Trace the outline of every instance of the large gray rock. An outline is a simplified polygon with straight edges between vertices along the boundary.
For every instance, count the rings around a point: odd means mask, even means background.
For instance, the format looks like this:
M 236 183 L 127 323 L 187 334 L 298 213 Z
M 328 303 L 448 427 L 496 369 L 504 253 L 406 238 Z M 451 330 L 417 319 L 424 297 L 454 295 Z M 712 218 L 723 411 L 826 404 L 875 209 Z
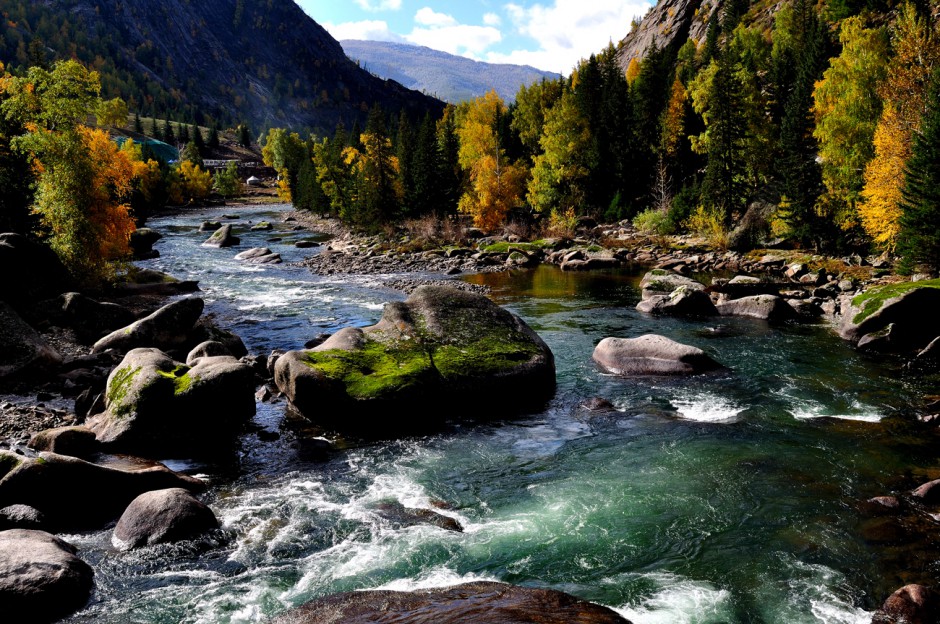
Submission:
M 62 363 L 62 357 L 30 326 L 8 305 L 0 300 L 0 378 L 33 372 L 46 372 L 53 369 Z
M 190 338 L 190 334 L 203 312 L 205 302 L 200 298 L 193 297 L 178 300 L 163 307 L 152 314 L 137 321 L 126 327 L 115 331 L 96 342 L 91 350 L 94 354 L 111 348 L 120 353 L 126 353 L 133 349 L 149 347 L 168 350 L 185 346 Z
M 872 288 L 854 297 L 845 296 L 840 300 L 842 313 L 839 332 L 843 338 L 857 342 L 867 335 L 876 335 L 893 323 L 894 326 L 890 332 L 891 351 L 900 352 L 915 352 L 924 349 L 937 335 L 936 321 L 938 308 L 940 304 L 940 279 L 921 282 L 909 282 Z
M 888 598 L 880 609 L 876 611 L 872 619 L 872 624 L 935 624 L 940 621 L 940 599 L 935 591 L 921 585 L 912 584 L 902 587 Z
M 134 259 L 146 259 L 159 257 L 159 253 L 152 249 L 153 244 L 162 239 L 162 234 L 150 228 L 139 228 L 131 233 L 129 244 L 133 253 Z
M 187 356 L 186 361 L 186 366 L 193 366 L 199 358 L 208 357 L 217 357 L 232 356 L 231 351 L 221 342 L 209 340 L 201 343 L 191 350 Z
M 16 529 L 45 530 L 47 522 L 45 515 L 37 509 L 26 505 L 18 504 L 13 504 L 0 509 L 0 531 Z
M 663 269 L 654 269 L 646 274 L 640 282 L 640 287 L 642 291 L 642 298 L 645 299 L 655 295 L 669 295 L 677 289 L 683 286 L 691 290 L 705 290 L 704 285 L 692 279 L 671 271 Z
M 718 315 L 718 311 L 708 295 L 704 290 L 694 289 L 687 286 L 681 286 L 668 295 L 653 295 L 642 301 L 637 305 L 637 310 L 652 315 L 697 317 Z
M 721 366 L 700 349 L 679 343 L 660 335 L 645 335 L 633 339 L 607 338 L 601 341 L 594 350 L 593 358 L 606 372 L 623 376 L 675 375 L 693 375 L 721 368 Z
M 305 417 L 341 427 L 368 429 L 379 427 L 399 430 L 438 422 L 455 415 L 478 415 L 492 410 L 497 396 L 500 415 L 540 406 L 553 395 L 555 384 L 554 358 L 549 348 L 521 319 L 496 305 L 484 296 L 442 286 L 420 286 L 406 302 L 388 304 L 378 325 L 362 329 L 345 328 L 314 349 L 288 352 L 277 359 L 274 376 L 278 387 Z
M 205 247 L 224 248 L 234 246 L 240 244 L 240 239 L 232 234 L 232 227 L 229 223 L 221 227 L 212 234 L 203 244 Z
M 205 490 L 203 481 L 173 472 L 161 464 L 151 463 L 146 465 L 121 468 L 99 465 L 75 458 L 46 452 L 39 453 L 39 458 L 26 458 L 7 451 L 0 451 L 0 508 L 12 505 L 26 505 L 43 513 L 52 528 L 59 530 L 80 530 L 96 528 L 118 516 L 134 498 L 147 491 L 177 487 L 197 492 Z
M 728 245 L 731 250 L 746 251 L 762 245 L 771 234 L 770 222 L 777 208 L 774 204 L 761 201 L 755 201 L 750 205 L 738 224 L 728 236 Z
M 99 442 L 110 450 L 153 455 L 181 452 L 204 454 L 213 451 L 220 441 L 232 437 L 255 412 L 254 387 L 254 373 L 251 367 L 229 356 L 198 358 L 191 367 L 176 361 L 157 349 L 134 349 L 127 354 L 122 362 L 109 376 L 105 399 L 106 411 L 88 420 L 87 426 L 94 431 Z
M 87 602 L 93 588 L 93 572 L 90 566 L 76 556 L 77 551 L 74 547 L 50 534 L 39 531 L 20 529 L 14 529 L 0 532 L 0 613 L 11 622 L 50 622 L 66 616 L 79 609 Z
M 144 493 L 134 499 L 121 516 L 113 532 L 112 542 L 115 547 L 122 550 L 131 550 L 139 547 L 195 539 L 219 527 L 218 521 L 211 509 L 196 499 L 189 491 L 179 488 L 173 488 Z
M 235 256 L 236 261 L 237 260 L 255 264 L 280 264 L 282 260 L 280 255 L 271 251 L 269 248 L 253 248 Z
M 271 624 L 436 624 L 463 622 L 477 624 L 631 624 L 612 610 L 554 590 L 527 588 L 492 582 L 474 582 L 447 588 L 425 589 L 411 592 L 379 591 L 352 592 L 330 596 L 306 604 L 274 619 Z
M 772 295 L 758 295 L 720 302 L 717 307 L 719 313 L 723 316 L 738 316 L 754 318 L 774 322 L 781 322 L 797 318 L 797 314 L 793 307 L 780 297 Z
M 59 313 L 56 320 L 59 325 L 72 328 L 84 339 L 97 340 L 105 334 L 127 326 L 135 321 L 135 315 L 129 309 L 117 304 L 97 301 L 77 292 L 61 294 L 56 301 Z

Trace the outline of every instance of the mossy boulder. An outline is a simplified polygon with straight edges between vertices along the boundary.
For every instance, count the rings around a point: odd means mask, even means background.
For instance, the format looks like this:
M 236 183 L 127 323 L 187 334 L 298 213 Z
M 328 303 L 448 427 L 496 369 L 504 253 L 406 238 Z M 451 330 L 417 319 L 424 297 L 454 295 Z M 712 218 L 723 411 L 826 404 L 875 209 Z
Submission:
M 286 353 L 276 360 L 275 379 L 279 388 L 305 417 L 315 421 L 343 428 L 373 429 L 379 427 L 397 430 L 439 422 L 451 416 L 477 415 L 505 416 L 542 405 L 554 393 L 555 379 L 554 357 L 545 342 L 520 319 L 483 296 L 444 286 L 420 286 L 405 302 L 388 304 L 379 323 L 369 328 L 345 328 L 314 349 Z M 352 409 L 357 416 L 353 420 L 348 417 Z
M 134 349 L 127 354 L 122 362 L 109 376 L 105 396 L 106 411 L 90 419 L 87 424 L 102 445 L 112 451 L 133 452 L 151 456 L 179 452 L 204 454 L 218 449 L 220 440 L 231 438 L 254 413 L 254 373 L 251 367 L 229 356 L 197 358 L 191 367 L 175 361 L 166 354 L 156 349 Z
M 123 354 L 135 348 L 156 348 L 165 350 L 185 347 L 190 338 L 190 334 L 203 312 L 204 304 L 203 299 L 194 297 L 181 299 L 164 306 L 152 314 L 113 332 L 97 341 L 92 348 L 93 354 L 111 349 Z
M 642 298 L 647 299 L 655 295 L 669 295 L 681 287 L 685 287 L 690 290 L 705 290 L 705 286 L 691 278 L 681 275 L 673 271 L 662 269 L 654 269 L 646 274 L 640 282 L 640 287 L 642 291 Z
M 842 298 L 842 317 L 838 333 L 845 339 L 858 342 L 868 334 L 875 336 L 892 324 L 891 337 L 892 350 L 899 352 L 912 352 L 921 350 L 940 334 L 937 325 L 937 311 L 940 307 L 940 279 L 916 282 L 905 282 L 871 288 L 852 298 L 846 297 Z
M 132 500 L 144 492 L 169 488 L 183 488 L 192 492 L 204 492 L 205 482 L 173 472 L 161 464 L 152 463 L 125 468 L 100 465 L 72 457 L 46 452 L 39 453 L 37 457 L 24 457 L 8 451 L 0 451 L 0 508 L 15 505 L 26 505 L 39 511 L 51 528 L 60 531 L 96 529 L 117 518 Z

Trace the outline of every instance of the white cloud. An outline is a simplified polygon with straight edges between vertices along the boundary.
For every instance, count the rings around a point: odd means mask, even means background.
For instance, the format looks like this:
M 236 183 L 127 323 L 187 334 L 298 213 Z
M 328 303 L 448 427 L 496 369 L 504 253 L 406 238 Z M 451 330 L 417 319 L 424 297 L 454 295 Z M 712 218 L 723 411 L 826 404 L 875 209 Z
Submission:
M 375 12 L 389 10 L 397 10 L 401 8 L 402 4 L 402 0 L 355 0 L 356 4 L 366 11 Z
M 402 42 L 403 38 L 390 30 L 387 22 L 379 20 L 364 20 L 366 21 L 349 22 L 334 24 L 327 22 L 321 24 L 336 40 L 368 40 Z
M 485 25 L 492 26 L 496 27 L 501 25 L 502 20 L 498 14 L 494 13 L 485 13 L 483 17 L 483 21 Z
M 611 41 L 615 44 L 629 32 L 631 20 L 635 17 L 643 17 L 653 1 L 647 0 L 553 0 L 551 4 L 533 4 L 529 8 L 513 3 L 507 4 L 505 8 L 519 34 L 534 39 L 539 47 L 535 50 L 516 50 L 508 53 L 490 52 L 485 55 L 488 62 L 527 64 L 546 70 L 568 74 L 581 59 L 600 51 Z
M 431 27 L 444 27 L 457 25 L 457 21 L 450 15 L 436 12 L 429 7 L 424 7 L 417 11 L 414 18 L 415 23 Z

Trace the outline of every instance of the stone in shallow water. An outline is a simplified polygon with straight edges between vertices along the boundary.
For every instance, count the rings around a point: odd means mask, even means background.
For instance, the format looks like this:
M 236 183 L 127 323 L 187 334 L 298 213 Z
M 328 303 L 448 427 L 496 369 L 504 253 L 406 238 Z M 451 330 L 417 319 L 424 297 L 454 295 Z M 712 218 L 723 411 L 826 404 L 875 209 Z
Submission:
M 528 588 L 493 582 L 475 582 L 448 588 L 427 589 L 410 592 L 380 591 L 353 592 L 335 595 L 311 602 L 274 619 L 271 624 L 427 624 L 461 623 L 474 624 L 631 624 L 609 608 L 584 601 L 559 591 Z
M 613 338 L 606 338 L 599 343 L 595 349 L 593 359 L 607 372 L 622 376 L 670 375 L 693 375 L 721 368 L 721 366 L 700 349 L 679 343 L 662 336 L 650 334 L 631 339 Z

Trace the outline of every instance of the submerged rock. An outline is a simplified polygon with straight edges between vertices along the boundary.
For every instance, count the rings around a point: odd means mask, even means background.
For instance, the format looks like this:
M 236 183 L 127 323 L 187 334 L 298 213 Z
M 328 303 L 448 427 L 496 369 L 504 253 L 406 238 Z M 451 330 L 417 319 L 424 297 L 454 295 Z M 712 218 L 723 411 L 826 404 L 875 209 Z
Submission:
M 189 491 L 179 488 L 173 488 L 143 493 L 134 499 L 121 516 L 113 532 L 112 542 L 115 547 L 124 550 L 197 538 L 219 527 L 218 521 L 211 509 L 196 499 Z
M 872 624 L 936 624 L 940 619 L 940 598 L 935 591 L 922 585 L 910 584 L 899 589 L 886 600 L 884 604 L 874 615 L 872 619 Z
M 434 526 L 448 531 L 463 532 L 463 527 L 457 520 L 429 509 L 417 508 L 409 508 L 396 501 L 394 502 L 384 502 L 377 505 L 377 510 L 380 516 L 401 526 L 426 525 Z
M 35 530 L 14 529 L 0 532 L 0 612 L 11 621 L 32 622 L 50 622 L 66 616 L 84 606 L 90 596 L 93 586 L 93 572 L 90 566 L 76 556 L 77 550 L 66 542 L 50 534 Z
M 606 372 L 623 376 L 672 375 L 691 375 L 708 372 L 722 367 L 700 349 L 679 343 L 660 335 L 645 335 L 632 339 L 606 338 L 597 345 L 592 357 Z
M 229 356 L 203 357 L 196 359 L 191 367 L 176 361 L 157 349 L 134 349 L 127 354 L 122 362 L 109 376 L 105 398 L 106 411 L 90 419 L 87 424 L 95 433 L 99 442 L 111 450 L 149 454 L 162 454 L 180 451 L 202 453 L 211 452 L 221 440 L 234 435 L 243 423 L 255 413 L 254 388 L 254 372 L 251 367 Z
M 388 304 L 378 325 L 362 329 L 345 328 L 314 349 L 288 352 L 277 359 L 274 376 L 278 387 L 306 418 L 345 428 L 398 430 L 438 422 L 455 415 L 481 416 L 498 408 L 497 416 L 507 416 L 514 411 L 537 408 L 552 396 L 555 385 L 554 357 L 545 343 L 521 319 L 496 305 L 486 297 L 441 286 L 421 286 L 405 302 Z M 355 411 L 356 419 L 349 419 L 351 409 Z
M 273 619 L 272 624 L 429 624 L 464 622 L 476 624 L 631 624 L 627 620 L 608 608 L 581 600 L 568 594 L 553 590 L 527 588 L 492 582 L 475 582 L 448 588 L 425 589 L 408 592 L 384 591 L 367 591 L 339 594 L 313 601 Z
M 204 310 L 204 301 L 200 298 L 193 297 L 178 300 L 163 307 L 152 314 L 137 321 L 126 327 L 115 331 L 96 342 L 92 349 L 93 354 L 112 349 L 120 353 L 126 353 L 136 348 L 149 347 L 163 349 L 171 349 L 184 346 L 189 339 L 189 335 Z
M 122 469 L 98 465 L 76 458 L 45 452 L 40 453 L 38 458 L 27 458 L 8 451 L 0 451 L 0 507 L 15 505 L 26 505 L 43 513 L 49 524 L 58 530 L 66 530 L 95 528 L 117 517 L 134 498 L 147 491 L 177 487 L 196 492 L 204 490 L 206 485 L 200 480 L 176 473 L 160 464 L 152 464 L 142 468 Z

